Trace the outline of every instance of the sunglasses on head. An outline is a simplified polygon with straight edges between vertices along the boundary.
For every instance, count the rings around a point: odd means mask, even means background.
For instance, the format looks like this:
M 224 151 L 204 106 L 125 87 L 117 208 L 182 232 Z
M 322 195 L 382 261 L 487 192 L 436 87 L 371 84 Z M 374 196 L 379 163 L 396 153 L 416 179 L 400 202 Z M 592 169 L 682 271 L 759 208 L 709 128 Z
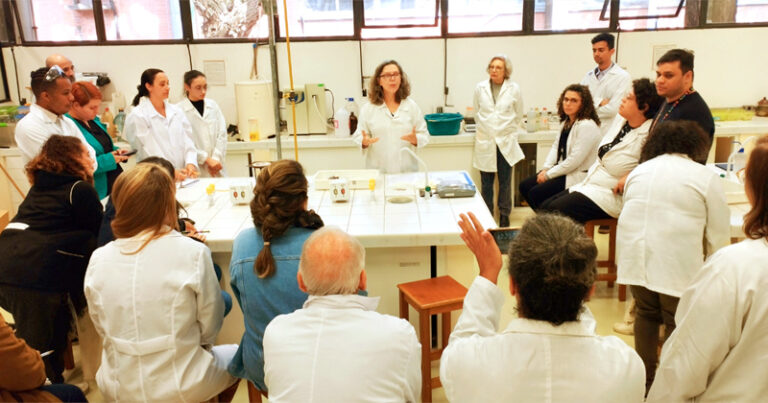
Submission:
M 53 65 L 47 72 L 44 78 L 46 82 L 50 82 L 54 81 L 58 78 L 62 77 L 66 77 L 64 71 L 57 65 Z

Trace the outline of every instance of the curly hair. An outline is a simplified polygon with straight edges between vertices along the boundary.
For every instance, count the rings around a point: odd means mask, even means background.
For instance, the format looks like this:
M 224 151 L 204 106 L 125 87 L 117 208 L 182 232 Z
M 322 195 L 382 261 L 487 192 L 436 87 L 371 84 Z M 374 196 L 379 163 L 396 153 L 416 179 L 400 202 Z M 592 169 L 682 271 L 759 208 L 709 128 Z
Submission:
M 44 144 L 41 150 L 36 157 L 29 161 L 25 167 L 27 177 L 31 185 L 34 185 L 35 174 L 39 171 L 44 171 L 59 174 L 66 174 L 76 177 L 93 185 L 93 176 L 90 167 L 83 166 L 80 161 L 80 156 L 86 147 L 80 139 L 72 136 L 52 135 Z
M 632 86 L 637 106 L 641 111 L 646 105 L 648 108 L 644 113 L 644 118 L 649 119 L 654 118 L 664 101 L 664 97 L 658 95 L 655 87 L 655 83 L 646 78 L 632 80 Z
M 639 164 L 661 155 L 677 153 L 685 155 L 698 163 L 705 164 L 709 153 L 710 145 L 710 141 L 708 135 L 695 121 L 669 121 L 658 124 L 650 134 L 642 148 Z
M 752 205 L 750 210 L 744 217 L 743 231 L 751 239 L 768 238 L 768 136 L 763 136 L 757 140 L 755 147 L 749 157 L 745 171 L 746 178 L 745 183 L 745 187 L 750 196 Z
M 524 224 L 519 234 L 510 244 L 508 273 L 516 286 L 521 300 L 517 308 L 524 318 L 546 321 L 556 326 L 569 321 L 576 321 L 583 308 L 583 302 L 588 296 L 597 275 L 596 261 L 597 249 L 593 241 L 585 233 L 583 227 L 567 217 L 554 214 L 541 214 L 533 217 Z
M 261 278 L 269 277 L 275 272 L 276 266 L 269 242 L 280 237 L 292 226 L 315 229 L 323 227 L 323 220 L 312 210 L 307 211 L 304 206 L 307 199 L 308 183 L 301 164 L 293 160 L 280 160 L 261 170 L 254 189 L 254 197 L 250 204 L 250 208 L 254 226 L 259 229 L 265 243 L 254 263 L 254 272 Z
M 401 76 L 400 86 L 395 94 L 395 98 L 398 103 L 405 99 L 410 95 L 410 84 L 407 76 L 398 62 L 394 60 L 386 60 L 378 65 L 372 77 L 369 81 L 369 100 L 372 104 L 381 105 L 383 101 L 383 89 L 378 81 L 383 69 L 388 65 L 396 65 Z
M 596 112 L 591 94 L 587 86 L 576 84 L 571 84 L 564 89 L 557 102 L 558 114 L 561 122 L 566 122 L 568 117 L 563 108 L 563 101 L 565 94 L 569 91 L 576 92 L 581 97 L 581 105 L 576 115 L 575 121 L 573 123 L 580 120 L 587 119 L 593 120 L 599 127 L 600 123 L 600 120 Z

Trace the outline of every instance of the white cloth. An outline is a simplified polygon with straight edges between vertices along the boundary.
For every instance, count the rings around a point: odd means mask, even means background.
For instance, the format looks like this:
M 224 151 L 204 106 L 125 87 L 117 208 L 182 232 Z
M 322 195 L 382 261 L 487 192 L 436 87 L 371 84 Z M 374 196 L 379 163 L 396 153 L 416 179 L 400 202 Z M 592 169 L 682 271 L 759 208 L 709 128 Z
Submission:
M 419 170 L 418 162 L 409 154 L 401 152 L 401 148 L 408 148 L 415 152 L 417 148 L 423 147 L 429 142 L 429 136 L 423 114 L 417 104 L 410 97 L 402 100 L 396 112 L 391 114 L 385 103 L 378 105 L 367 103 L 361 109 L 358 126 L 353 136 L 353 141 L 362 147 L 362 130 L 368 135 L 380 140 L 363 150 L 366 158 L 366 168 L 373 169 L 379 169 L 381 173 L 390 173 L 413 172 Z M 417 147 L 408 142 L 400 138 L 408 134 L 415 130 L 417 138 Z
M 615 218 L 619 216 L 622 206 L 622 196 L 613 193 L 613 189 L 621 178 L 635 168 L 638 164 L 642 148 L 648 135 L 652 119 L 648 119 L 640 126 L 629 131 L 623 138 L 621 142 L 616 145 L 604 155 L 602 159 L 597 158 L 589 170 L 585 179 L 580 183 L 571 187 L 570 192 L 577 191 L 586 196 L 609 215 Z M 612 127 L 603 138 L 598 147 L 611 143 L 627 121 L 620 116 L 615 119 Z
M 768 315 L 768 242 L 763 239 L 748 240 L 723 248 L 711 257 L 681 297 L 675 316 L 676 328 L 663 347 L 659 366 L 648 397 L 648 402 L 764 402 L 768 393 L 768 366 L 765 358 L 768 353 L 768 323 L 766 319 Z
M 94 162 L 94 171 L 97 167 L 96 154 L 94 149 L 90 146 L 76 125 L 72 120 L 56 114 L 43 108 L 36 104 L 31 104 L 29 113 L 16 124 L 14 135 L 17 145 L 21 153 L 23 164 L 25 165 L 38 154 L 49 137 L 54 134 L 59 135 L 76 137 L 80 139 L 86 147 L 90 155 Z
M 203 167 L 206 159 L 211 158 L 223 164 L 226 156 L 227 140 L 226 122 L 221 109 L 215 101 L 209 98 L 205 98 L 204 103 L 203 113 L 202 117 L 189 99 L 185 97 L 182 101 L 176 104 L 180 107 L 185 114 L 192 128 L 192 137 L 197 153 L 197 161 L 200 168 L 200 175 L 206 177 L 210 176 L 207 170 Z
M 586 176 L 588 170 L 597 157 L 597 148 L 601 138 L 600 130 L 594 121 L 587 119 L 583 119 L 574 123 L 570 131 L 566 144 L 566 158 L 557 163 L 557 154 L 563 123 L 561 123 L 556 137 L 546 158 L 543 169 L 547 169 L 546 176 L 550 179 L 565 175 L 566 177 L 566 189 L 581 182 Z
M 278 316 L 269 323 L 264 333 L 265 382 L 268 388 L 270 402 L 419 402 L 421 390 L 421 348 L 413 328 L 408 321 L 374 312 L 379 299 L 352 295 L 332 295 L 328 296 L 310 296 L 302 308 L 290 314 Z
M 126 254 L 136 250 L 142 245 L 146 235 L 116 240 L 96 250 L 91 257 L 85 278 L 85 291 L 90 315 L 104 343 L 101 366 L 96 374 L 99 388 L 106 401 L 125 399 L 135 401 L 183 401 L 198 402 L 207 400 L 233 383 L 235 379 L 227 371 L 227 366 L 237 347 L 233 345 L 211 347 L 222 325 L 224 310 L 224 304 L 209 250 L 205 245 L 173 231 L 153 241 L 136 254 Z
M 665 154 L 652 159 L 636 167 L 630 174 L 625 184 L 624 203 L 618 222 L 617 235 L 617 281 L 622 284 L 637 285 L 662 294 L 679 297 L 702 266 L 705 256 L 728 244 L 730 239 L 730 213 L 719 177 L 708 168 L 689 159 L 683 155 Z
M 456 402 L 643 402 L 645 375 L 642 361 L 634 350 L 616 336 L 599 336 L 595 334 L 596 323 L 587 307 L 576 322 L 567 322 L 557 326 L 544 321 L 517 318 L 512 320 L 502 333 L 497 333 L 499 318 L 504 299 L 501 289 L 486 279 L 478 276 L 474 281 L 464 301 L 463 311 L 451 335 L 449 343 L 441 358 L 440 377 L 448 401 Z
M 477 129 L 473 153 L 473 166 L 481 171 L 488 172 L 496 172 L 496 150 L 497 146 L 509 165 L 512 166 L 525 157 L 518 143 L 518 135 L 522 130 L 523 104 L 522 95 L 518 84 L 506 78 L 502 85 L 495 102 L 492 94 L 490 80 L 485 80 L 478 83 L 475 89 L 473 99 Z
M 183 111 L 178 107 L 165 101 L 166 117 L 162 116 L 153 106 L 148 97 L 142 97 L 139 103 L 128 115 L 125 120 L 124 135 L 134 149 L 138 150 L 137 157 L 138 161 L 150 156 L 158 156 L 166 159 L 171 162 L 176 169 L 183 169 L 189 164 L 197 166 L 197 152 L 192 137 L 192 128 Z
M 588 86 L 592 97 L 597 114 L 601 122 L 601 131 L 604 136 L 611 127 L 613 121 L 617 114 L 623 97 L 631 88 L 631 78 L 629 73 L 616 64 L 614 64 L 606 71 L 601 73 L 599 80 L 595 75 L 595 70 L 594 68 L 587 72 L 580 84 Z M 603 99 L 611 100 L 605 105 L 599 106 Z

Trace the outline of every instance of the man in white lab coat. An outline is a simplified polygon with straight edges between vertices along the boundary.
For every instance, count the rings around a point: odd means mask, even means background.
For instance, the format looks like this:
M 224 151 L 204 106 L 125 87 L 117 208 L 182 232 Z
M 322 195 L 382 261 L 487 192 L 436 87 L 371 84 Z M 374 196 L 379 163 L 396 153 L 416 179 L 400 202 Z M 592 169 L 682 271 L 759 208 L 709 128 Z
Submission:
M 265 381 L 271 402 L 396 402 L 418 402 L 421 390 L 421 348 L 413 328 L 408 321 L 374 312 L 379 300 L 356 294 L 366 288 L 366 275 L 364 270 L 365 250 L 357 240 L 337 228 L 324 227 L 311 235 L 304 244 L 297 277 L 298 287 L 310 295 L 303 307 L 290 314 L 278 316 L 269 323 L 264 334 Z
M 613 62 L 612 58 L 615 52 L 615 39 L 613 35 L 608 33 L 601 33 L 591 39 L 593 58 L 598 65 L 586 73 L 580 84 L 588 86 L 593 99 L 595 108 L 601 123 L 601 134 L 605 135 L 617 113 L 623 97 L 631 87 L 630 74 Z
M 465 298 L 463 310 L 441 359 L 440 377 L 448 400 L 454 402 L 522 401 L 527 402 L 642 402 L 644 395 L 644 371 L 641 359 L 627 344 L 613 336 L 598 336 L 595 332 L 596 321 L 584 303 L 594 291 L 597 250 L 593 241 L 586 236 L 582 226 L 563 216 L 540 214 L 528 220 L 509 248 L 510 293 L 516 297 L 519 317 L 512 320 L 503 332 L 498 333 L 498 322 L 504 299 L 502 291 L 496 284 L 502 265 L 502 255 L 491 234 L 483 228 L 473 213 L 461 216 L 462 238 L 476 257 L 480 271 Z

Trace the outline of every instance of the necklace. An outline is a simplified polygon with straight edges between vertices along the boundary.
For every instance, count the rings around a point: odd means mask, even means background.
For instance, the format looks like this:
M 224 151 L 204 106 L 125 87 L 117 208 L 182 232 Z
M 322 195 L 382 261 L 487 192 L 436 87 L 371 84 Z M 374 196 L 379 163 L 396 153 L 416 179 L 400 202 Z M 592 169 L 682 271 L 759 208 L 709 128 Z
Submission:
M 665 121 L 671 113 L 686 96 L 696 91 L 693 90 L 687 90 L 682 96 L 672 103 L 671 107 L 666 111 L 662 118 L 661 118 L 659 123 Z

